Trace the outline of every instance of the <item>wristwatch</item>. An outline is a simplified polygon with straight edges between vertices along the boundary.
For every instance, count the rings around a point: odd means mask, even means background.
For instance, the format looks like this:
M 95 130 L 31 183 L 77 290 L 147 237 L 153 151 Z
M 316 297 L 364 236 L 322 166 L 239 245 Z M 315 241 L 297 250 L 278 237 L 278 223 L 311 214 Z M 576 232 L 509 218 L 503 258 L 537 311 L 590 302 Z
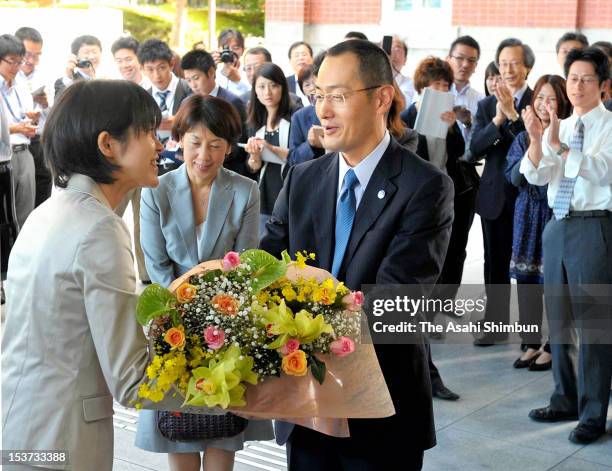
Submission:
M 565 152 L 569 150 L 569 146 L 564 143 L 562 143 L 560 144 L 560 148 L 557 152 L 556 151 L 557 155 L 562 156 Z

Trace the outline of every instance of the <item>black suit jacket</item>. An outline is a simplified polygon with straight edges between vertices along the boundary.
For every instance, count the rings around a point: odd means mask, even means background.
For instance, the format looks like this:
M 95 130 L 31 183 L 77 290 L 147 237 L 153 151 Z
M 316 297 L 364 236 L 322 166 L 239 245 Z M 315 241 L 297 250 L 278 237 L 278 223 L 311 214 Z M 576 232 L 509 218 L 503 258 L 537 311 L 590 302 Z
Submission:
M 453 185 L 450 179 L 434 167 L 400 145 L 393 139 L 372 175 L 358 208 L 345 256 L 338 278 L 354 291 L 364 284 L 434 284 L 441 272 L 449 239 L 453 216 Z M 339 172 L 338 153 L 332 153 L 296 166 L 291 167 L 260 246 L 278 257 L 285 248 L 291 253 L 304 250 L 316 253 L 315 266 L 331 271 L 334 247 L 335 219 Z M 396 409 L 395 416 L 381 419 L 349 419 L 350 434 L 360 445 L 381 452 L 410 444 L 411 449 L 428 449 L 436 444 L 427 354 L 423 344 L 410 345 L 375 345 L 376 352 Z M 379 199 L 381 189 L 385 196 Z
M 226 89 L 222 87 L 219 87 L 217 97 L 226 101 L 233 105 L 240 115 L 242 130 L 239 140 L 240 143 L 246 143 L 248 139 L 247 118 L 246 108 L 244 103 L 241 98 Z M 253 178 L 253 174 L 247 169 L 246 163 L 248 156 L 244 150 L 236 145 L 234 145 L 230 154 L 226 158 L 224 162 L 224 167 L 249 178 Z
M 506 158 L 510 147 L 515 137 L 521 132 L 525 130 L 522 118 L 511 124 L 507 119 L 498 129 L 492 121 L 496 113 L 497 99 L 492 95 L 481 100 L 478 105 L 470 147 L 474 159 L 478 160 L 485 159 L 486 163 L 480 182 L 480 186 L 476 203 L 476 212 L 483 218 L 493 220 L 499 217 L 504 207 L 513 208 L 517 194 L 517 190 L 505 177 Z M 520 102 L 517 110 L 519 114 L 531 102 L 532 90 L 527 88 Z
M 289 92 L 294 93 L 296 93 L 297 87 L 298 87 L 297 78 L 295 74 L 286 77 L 288 86 Z
M 605 101 L 604 104 L 605 108 L 609 111 L 612 111 L 612 99 Z
M 193 93 L 187 82 L 183 79 L 179 78 L 179 82 L 176 89 L 174 97 L 172 112 L 173 117 L 178 111 L 183 100 Z M 151 87 L 146 91 L 153 96 L 153 91 Z

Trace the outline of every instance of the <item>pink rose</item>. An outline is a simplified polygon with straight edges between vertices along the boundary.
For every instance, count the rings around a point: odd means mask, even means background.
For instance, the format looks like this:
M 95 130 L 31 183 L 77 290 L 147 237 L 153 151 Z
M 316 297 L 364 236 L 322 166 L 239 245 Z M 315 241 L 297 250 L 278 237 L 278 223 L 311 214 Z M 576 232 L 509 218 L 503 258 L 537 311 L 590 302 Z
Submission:
M 342 298 L 343 303 L 345 304 L 348 310 L 353 311 L 360 311 L 364 302 L 364 294 L 360 291 L 356 291 L 350 293 L 346 295 Z
M 338 339 L 332 342 L 330 347 L 331 352 L 340 357 L 346 356 L 354 352 L 355 348 L 355 344 L 353 340 L 348 337 L 343 336 Z
M 289 355 L 291 353 L 297 350 L 300 346 L 300 342 L 296 339 L 290 338 L 279 350 L 283 356 Z
M 207 345 L 211 349 L 216 350 L 220 348 L 224 345 L 225 338 L 225 334 L 223 330 L 217 327 L 213 326 L 208 326 L 204 332 L 204 338 Z
M 240 263 L 240 257 L 238 253 L 233 251 L 229 251 L 224 257 L 222 263 L 223 271 L 230 271 L 236 268 Z

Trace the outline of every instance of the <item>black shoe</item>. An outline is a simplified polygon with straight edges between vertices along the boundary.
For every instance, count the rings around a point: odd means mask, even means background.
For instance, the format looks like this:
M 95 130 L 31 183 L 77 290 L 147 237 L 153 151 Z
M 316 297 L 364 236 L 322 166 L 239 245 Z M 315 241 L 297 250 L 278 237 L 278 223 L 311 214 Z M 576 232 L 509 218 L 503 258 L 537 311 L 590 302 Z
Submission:
M 552 365 L 552 360 L 548 362 L 539 364 L 534 360 L 529 366 L 529 371 L 546 371 L 551 369 Z
M 4 289 L 2 288 L 0 288 L 0 304 L 3 305 L 5 304 L 5 296 Z
M 530 358 L 525 360 L 521 360 L 520 356 L 513 364 L 513 367 L 519 369 L 525 368 L 529 367 L 531 370 L 531 366 L 540 355 L 539 351 L 537 354 Z
M 486 334 L 483 336 L 475 339 L 473 343 L 475 346 L 484 347 L 492 346 L 504 342 L 508 337 L 506 333 L 506 335 L 500 334 Z
M 458 400 L 461 397 L 443 385 L 438 386 L 432 386 L 432 394 L 433 396 L 443 400 L 454 401 Z
M 152 281 L 150 280 L 141 280 L 141 283 L 144 285 L 151 285 L 152 283 Z
M 568 438 L 571 442 L 578 444 L 588 444 L 593 442 L 599 439 L 605 432 L 605 428 L 595 428 L 595 427 L 583 424 L 579 424 L 570 434 Z
M 565 421 L 578 420 L 578 412 L 573 412 L 557 411 L 548 406 L 545 407 L 531 410 L 528 417 L 535 421 L 542 422 L 554 422 Z

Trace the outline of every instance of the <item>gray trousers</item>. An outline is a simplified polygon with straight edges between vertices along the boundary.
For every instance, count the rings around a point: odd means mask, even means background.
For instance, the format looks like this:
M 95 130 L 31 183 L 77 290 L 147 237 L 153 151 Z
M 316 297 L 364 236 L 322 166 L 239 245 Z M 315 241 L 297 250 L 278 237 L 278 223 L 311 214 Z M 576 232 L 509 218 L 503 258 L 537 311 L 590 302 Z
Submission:
M 150 279 L 147 273 L 145 264 L 144 255 L 141 247 L 140 238 L 140 212 L 141 188 L 137 188 L 129 192 L 115 209 L 115 213 L 122 217 L 127 207 L 128 203 L 132 203 L 133 221 L 134 251 L 137 264 L 138 276 L 141 281 L 149 281 Z
M 612 304 L 610 298 L 612 291 L 612 213 L 604 217 L 574 217 L 557 221 L 553 218 L 547 225 L 543 234 L 545 295 L 547 316 L 549 320 L 555 389 L 551 397 L 550 405 L 555 411 L 578 412 L 580 423 L 605 430 L 612 375 Z M 577 352 L 577 372 L 573 361 Z M 599 298 L 592 296 L 596 290 Z
M 35 167 L 33 157 L 29 150 L 23 150 L 17 152 L 13 151 L 12 160 L 11 160 L 15 190 L 15 206 L 18 224 L 21 229 L 26 219 L 34 208 L 35 200 Z

